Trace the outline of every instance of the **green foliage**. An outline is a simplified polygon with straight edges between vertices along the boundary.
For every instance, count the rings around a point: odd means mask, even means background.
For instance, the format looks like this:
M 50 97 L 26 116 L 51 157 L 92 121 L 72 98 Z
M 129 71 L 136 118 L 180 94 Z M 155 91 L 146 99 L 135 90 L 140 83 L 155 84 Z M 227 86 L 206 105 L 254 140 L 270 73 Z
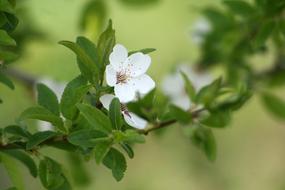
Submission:
M 145 6 L 149 6 L 157 3 L 161 1 L 159 0 L 120 0 L 118 1 L 128 6 L 133 6 L 138 7 Z
M 189 96 L 190 102 L 191 100 L 193 101 L 195 100 L 196 92 L 194 87 L 191 81 L 184 72 L 181 71 L 181 75 L 184 81 L 185 91 L 186 89 L 187 95 Z
M 95 148 L 94 152 L 96 163 L 99 164 L 101 163 L 107 154 L 110 149 L 112 145 L 112 141 L 110 139 L 109 141 L 103 142 L 98 143 Z
M 213 113 L 210 113 L 210 115 L 201 121 L 204 125 L 206 125 L 210 127 L 218 128 L 222 128 L 227 127 L 230 121 L 230 114 L 232 114 L 228 111 L 217 111 Z
M 4 132 L 7 134 L 9 134 L 21 137 L 28 139 L 32 136 L 27 130 L 22 127 L 15 125 L 12 125 L 8 126 L 4 128 Z
M 153 52 L 157 50 L 153 48 L 143 48 L 145 49 L 135 50 L 137 51 L 132 51 L 128 53 L 128 56 L 132 55 L 132 54 L 140 52 L 144 54 L 148 54 Z
M 271 113 L 278 118 L 284 120 L 285 118 L 285 101 L 284 101 L 278 97 L 270 93 L 263 93 L 262 96 L 262 101 L 264 105 L 270 113 Z
M 122 121 L 121 106 L 120 102 L 118 98 L 114 98 L 111 103 L 110 105 L 109 112 L 109 117 L 111 121 L 113 128 L 116 129 L 120 130 L 123 123 Z
M 191 114 L 186 111 L 185 111 L 182 109 L 174 105 L 170 105 L 169 107 L 170 113 L 172 116 L 182 124 L 189 124 L 187 123 L 191 122 L 192 118 L 191 119 Z
M 8 33 L 4 30 L 0 30 L 0 45 L 7 46 L 16 46 L 16 43 L 14 39 L 8 35 Z
M 118 181 L 122 180 L 123 177 L 127 167 L 125 158 L 123 154 L 117 150 L 113 148 L 111 148 L 106 156 L 103 161 L 103 164 L 107 167 L 112 170 L 112 173 L 115 179 Z
M 32 135 L 29 139 L 29 140 L 26 145 L 26 149 L 29 150 L 34 148 L 39 145 L 43 142 L 56 136 L 58 134 L 52 131 L 44 131 L 42 132 L 38 132 Z
M 0 73 L 0 83 L 4 84 L 11 89 L 14 89 L 15 88 L 13 82 L 7 77 L 6 76 L 6 75 L 1 72 Z

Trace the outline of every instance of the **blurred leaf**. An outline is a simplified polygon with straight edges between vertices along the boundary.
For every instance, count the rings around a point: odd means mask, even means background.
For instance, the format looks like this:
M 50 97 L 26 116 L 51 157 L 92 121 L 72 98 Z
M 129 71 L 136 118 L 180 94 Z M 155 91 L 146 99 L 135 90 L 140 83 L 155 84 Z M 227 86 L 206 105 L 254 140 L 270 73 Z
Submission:
M 188 112 L 174 105 L 170 105 L 169 108 L 170 114 L 177 120 L 182 124 L 187 124 L 191 122 L 192 121 L 192 117 L 191 113 Z
M 98 109 L 89 105 L 85 104 L 77 104 L 77 106 L 81 113 L 89 123 L 92 126 L 97 130 L 107 134 L 112 130 L 112 126 L 110 121 L 109 118 Z
M 45 188 L 50 189 L 55 189 L 59 187 L 64 184 L 65 180 L 65 179 L 62 174 L 60 165 L 49 157 L 43 157 L 45 158 L 41 160 L 39 166 L 39 175 L 41 182 Z
M 64 90 L 61 100 L 60 105 L 61 111 L 63 116 L 68 119 L 73 120 L 77 114 L 78 112 L 78 108 L 77 110 L 76 104 L 80 102 L 83 98 L 90 88 L 90 86 L 86 86 L 87 82 L 84 77 L 80 76 L 77 77 L 68 83 Z
M 263 93 L 262 96 L 262 101 L 264 105 L 270 113 L 271 113 L 278 118 L 284 120 L 285 118 L 285 101 L 284 101 L 276 96 L 272 94 L 268 93 Z
M 222 128 L 227 127 L 227 126 L 229 123 L 231 118 L 230 117 L 230 112 L 228 111 L 215 111 L 217 112 L 210 113 L 210 114 L 207 118 L 202 120 L 201 122 L 206 125 L 210 127 L 218 128 Z
M 6 31 L 4 30 L 0 30 L 0 45 L 9 46 L 16 46 L 16 43 L 14 39 L 8 35 Z M 1 8 L 1 4 L 0 6 Z
M 1 50 L 0 53 L 0 60 L 2 60 L 7 61 L 4 63 L 8 64 L 6 63 L 10 61 L 12 61 L 18 58 L 18 55 L 16 53 L 9 51 L 5 50 Z
M 134 158 L 134 152 L 131 146 L 125 143 L 120 143 L 121 146 L 125 151 L 131 159 Z
M 19 126 L 13 125 L 11 125 L 4 128 L 5 133 L 8 133 L 13 135 L 22 137 L 27 138 L 31 137 L 31 134 L 25 129 Z
M 38 104 L 42 106 L 54 114 L 58 116 L 60 115 L 59 110 L 59 105 L 57 97 L 55 93 L 48 87 L 44 84 L 40 84 L 42 83 L 38 84 L 37 83 L 38 100 Z
M 97 59 L 97 55 L 96 51 L 94 51 L 96 48 L 94 44 L 87 39 L 83 37 L 78 37 L 77 39 L 77 43 L 72 42 L 68 41 L 61 41 L 58 43 L 67 47 L 73 51 L 77 56 L 78 60 L 78 65 L 81 72 L 83 76 L 87 78 L 92 84 L 98 84 L 99 70 L 97 63 L 99 62 L 95 62 L 94 59 Z
M 12 81 L 1 72 L 0 73 L 0 83 L 3 83 L 4 84 L 11 89 L 14 89 L 15 87 Z
M 107 28 L 100 36 L 98 42 L 98 53 L 100 57 L 100 69 L 102 73 L 104 73 L 106 65 L 109 63 L 109 56 L 111 53 L 116 42 L 115 34 L 115 30 L 112 27 L 112 21 L 110 20 Z
M 245 1 L 241 0 L 225 0 L 223 1 L 224 5 L 226 5 L 229 10 L 235 14 L 237 14 L 243 16 L 249 16 L 255 13 L 256 11 L 253 6 L 249 3 Z
M 112 141 L 108 141 L 110 142 L 102 142 L 97 144 L 94 151 L 95 155 L 95 159 L 97 164 L 100 164 L 103 160 L 105 156 L 106 156 L 112 145 Z
M 112 125 L 114 129 L 120 130 L 123 123 L 122 121 L 121 104 L 118 98 L 114 98 L 111 103 L 110 105 L 109 112 L 109 117 L 111 121 Z
M 195 100 L 196 94 L 196 93 L 195 89 L 191 81 L 184 72 L 181 71 L 182 79 L 183 77 L 185 89 L 189 97 L 190 101 L 191 101 Z
M 34 177 L 37 177 L 37 167 L 34 161 L 29 155 L 22 151 L 18 150 L 0 150 L 1 152 L 6 154 L 15 159 L 16 159 L 26 166 L 29 170 L 30 174 Z
M 147 6 L 152 5 L 156 3 L 160 2 L 160 0 L 120 0 L 118 1 L 128 6 L 137 6 L 135 7 Z
M 19 22 L 19 21 L 15 15 L 7 12 L 3 13 L 2 14 L 2 15 L 0 19 L 0 23 L 3 23 L 1 27 L 1 29 L 3 29 L 7 31 L 7 32 L 11 32 L 14 31 Z
M 0 0 L 0 11 L 11 13 L 14 13 L 14 11 L 13 7 L 9 1 L 7 0 Z
M 43 142 L 56 136 L 58 134 L 52 131 L 41 131 L 43 132 L 38 132 L 32 135 L 29 139 L 29 140 L 26 145 L 26 149 L 28 150 L 32 149 L 37 146 Z
M 140 52 L 144 54 L 148 54 L 157 50 L 153 48 L 145 48 L 143 49 L 129 52 L 128 55 L 129 56 L 135 53 L 136 53 Z
M 123 132 L 121 131 L 113 131 L 114 139 L 115 142 L 119 143 L 123 142 L 130 143 L 145 143 L 145 139 L 143 135 L 139 134 L 137 131 L 130 129 L 127 130 Z
M 112 147 L 106 156 L 103 161 L 103 164 L 107 167 L 112 170 L 113 177 L 118 181 L 122 180 L 122 179 L 127 168 L 127 166 L 125 158 L 123 154 L 117 150 L 113 148 Z
M 39 106 L 36 106 L 28 108 L 22 112 L 19 118 L 20 122 L 21 121 L 28 119 L 35 119 L 49 122 L 55 126 L 61 131 L 64 132 L 66 132 L 66 130 L 64 127 L 64 126 L 63 122 L 61 118 L 55 115 L 48 110 L 43 107 Z
M 262 24 L 258 31 L 258 32 L 255 37 L 254 40 L 254 47 L 258 48 L 259 47 L 264 45 L 267 40 L 273 32 L 276 26 L 276 22 L 272 20 L 268 21 L 266 21 L 263 23 Z
M 99 131 L 92 129 L 81 129 L 83 130 L 79 130 L 72 133 L 68 136 L 68 141 L 73 144 L 76 145 L 83 147 L 93 147 L 99 143 L 104 142 L 108 142 L 110 141 L 110 137 L 107 136 L 103 133 Z

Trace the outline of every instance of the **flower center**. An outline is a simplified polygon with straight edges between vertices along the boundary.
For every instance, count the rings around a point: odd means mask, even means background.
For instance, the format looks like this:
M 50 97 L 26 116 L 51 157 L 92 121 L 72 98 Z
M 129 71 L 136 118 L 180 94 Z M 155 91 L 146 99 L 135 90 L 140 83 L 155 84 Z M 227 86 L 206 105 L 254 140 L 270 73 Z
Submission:
M 128 78 L 128 75 L 127 77 L 126 73 L 121 72 L 117 72 L 116 77 L 117 81 L 116 84 L 122 83 L 126 83 Z

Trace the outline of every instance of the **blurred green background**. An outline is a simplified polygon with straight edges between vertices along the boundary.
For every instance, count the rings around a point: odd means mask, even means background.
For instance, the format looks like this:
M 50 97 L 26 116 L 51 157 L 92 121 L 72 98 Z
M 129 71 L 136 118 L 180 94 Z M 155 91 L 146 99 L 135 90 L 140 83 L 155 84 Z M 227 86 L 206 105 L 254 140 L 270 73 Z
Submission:
M 218 145 L 218 153 L 217 160 L 213 163 L 209 163 L 201 152 L 191 145 L 190 140 L 184 137 L 179 126 L 172 126 L 159 136 L 151 134 L 147 137 L 147 143 L 135 147 L 135 158 L 128 161 L 128 168 L 124 179 L 118 183 L 112 177 L 110 171 L 97 165 L 92 161 L 85 164 L 92 181 L 89 186 L 75 186 L 74 189 L 83 190 L 96 189 L 103 190 L 107 189 L 128 190 L 157 190 L 161 189 L 168 190 L 176 189 L 183 190 L 217 190 L 280 190 L 285 189 L 285 166 L 284 162 L 285 154 L 285 132 L 284 123 L 274 120 L 262 107 L 257 97 L 253 97 L 246 106 L 234 115 L 231 126 L 226 129 L 214 131 Z M 105 0 L 107 5 L 107 17 L 112 18 L 116 32 L 117 42 L 123 44 L 130 50 L 140 49 L 150 47 L 158 50 L 151 54 L 152 62 L 150 73 L 159 86 L 161 78 L 175 65 L 183 61 L 194 63 L 199 53 L 197 46 L 191 42 L 190 33 L 191 27 L 200 14 L 201 9 L 206 6 L 220 6 L 220 0 L 161 0 L 153 5 L 142 7 L 127 7 L 115 0 Z M 72 52 L 56 43 L 61 40 L 74 40 L 78 35 L 82 35 L 78 26 L 80 14 L 87 0 L 26 0 L 18 4 L 20 8 L 24 8 L 30 17 L 29 22 L 45 35 L 45 39 L 35 38 L 26 43 L 21 58 L 11 66 L 36 76 L 49 76 L 60 81 L 69 81 L 78 74 L 75 57 Z M 5 126 L 14 123 L 15 118 L 28 106 L 34 104 L 31 93 L 21 85 L 16 82 L 16 89 L 12 91 L 0 85 L 1 96 L 5 101 L 0 107 L 0 126 Z M 45 153 L 54 155 L 54 158 L 64 165 L 67 175 L 69 175 L 69 165 L 64 152 L 47 149 Z M 33 190 L 41 189 L 40 182 L 30 177 L 26 169 L 21 170 L 25 179 L 26 189 Z M 0 189 L 6 187 L 10 183 L 4 170 L 0 166 Z M 266 59 L 262 59 L 264 63 L 259 64 L 266 64 Z

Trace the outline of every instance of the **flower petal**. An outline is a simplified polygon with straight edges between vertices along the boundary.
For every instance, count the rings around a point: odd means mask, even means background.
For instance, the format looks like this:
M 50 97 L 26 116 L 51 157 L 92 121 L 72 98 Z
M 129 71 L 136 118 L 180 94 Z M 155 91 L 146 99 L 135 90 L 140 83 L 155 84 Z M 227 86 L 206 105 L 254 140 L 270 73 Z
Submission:
M 131 55 L 128 59 L 127 65 L 128 71 L 130 76 L 135 77 L 139 76 L 145 73 L 149 67 L 151 63 L 151 59 L 150 56 L 144 54 L 139 52 L 140 53 L 135 53 Z
M 146 94 L 151 91 L 155 87 L 155 83 L 148 75 L 144 74 L 140 76 L 132 79 L 128 82 L 131 83 L 133 89 L 134 87 L 135 91 L 139 92 L 141 94 Z
M 113 69 L 112 64 L 111 66 L 110 64 L 106 66 L 106 81 L 109 86 L 115 86 L 115 85 L 117 81 L 116 75 L 116 71 Z
M 177 106 L 186 111 L 191 108 L 192 105 L 190 100 L 189 99 L 189 98 L 186 94 L 182 96 L 173 97 L 171 100 L 172 103 Z
M 116 71 L 120 71 L 124 68 L 124 64 L 127 59 L 128 55 L 128 51 L 127 50 L 124 46 L 120 44 L 116 44 L 113 49 L 112 53 L 110 55 L 109 59 L 110 63 Z
M 127 113 L 129 114 L 124 114 L 126 113 L 123 114 L 124 118 L 128 125 L 132 126 L 133 127 L 138 129 L 142 129 L 146 128 L 147 124 L 147 121 L 141 118 L 135 114 L 131 112 Z
M 128 83 L 120 83 L 116 85 L 115 86 L 114 88 L 115 96 L 118 97 L 121 103 L 126 103 L 131 101 L 135 99 L 135 89 Z
M 110 94 L 106 94 L 102 96 L 99 98 L 99 99 L 105 109 L 106 108 L 108 111 L 109 109 L 109 105 L 110 107 L 111 101 L 116 97 L 114 95 Z

